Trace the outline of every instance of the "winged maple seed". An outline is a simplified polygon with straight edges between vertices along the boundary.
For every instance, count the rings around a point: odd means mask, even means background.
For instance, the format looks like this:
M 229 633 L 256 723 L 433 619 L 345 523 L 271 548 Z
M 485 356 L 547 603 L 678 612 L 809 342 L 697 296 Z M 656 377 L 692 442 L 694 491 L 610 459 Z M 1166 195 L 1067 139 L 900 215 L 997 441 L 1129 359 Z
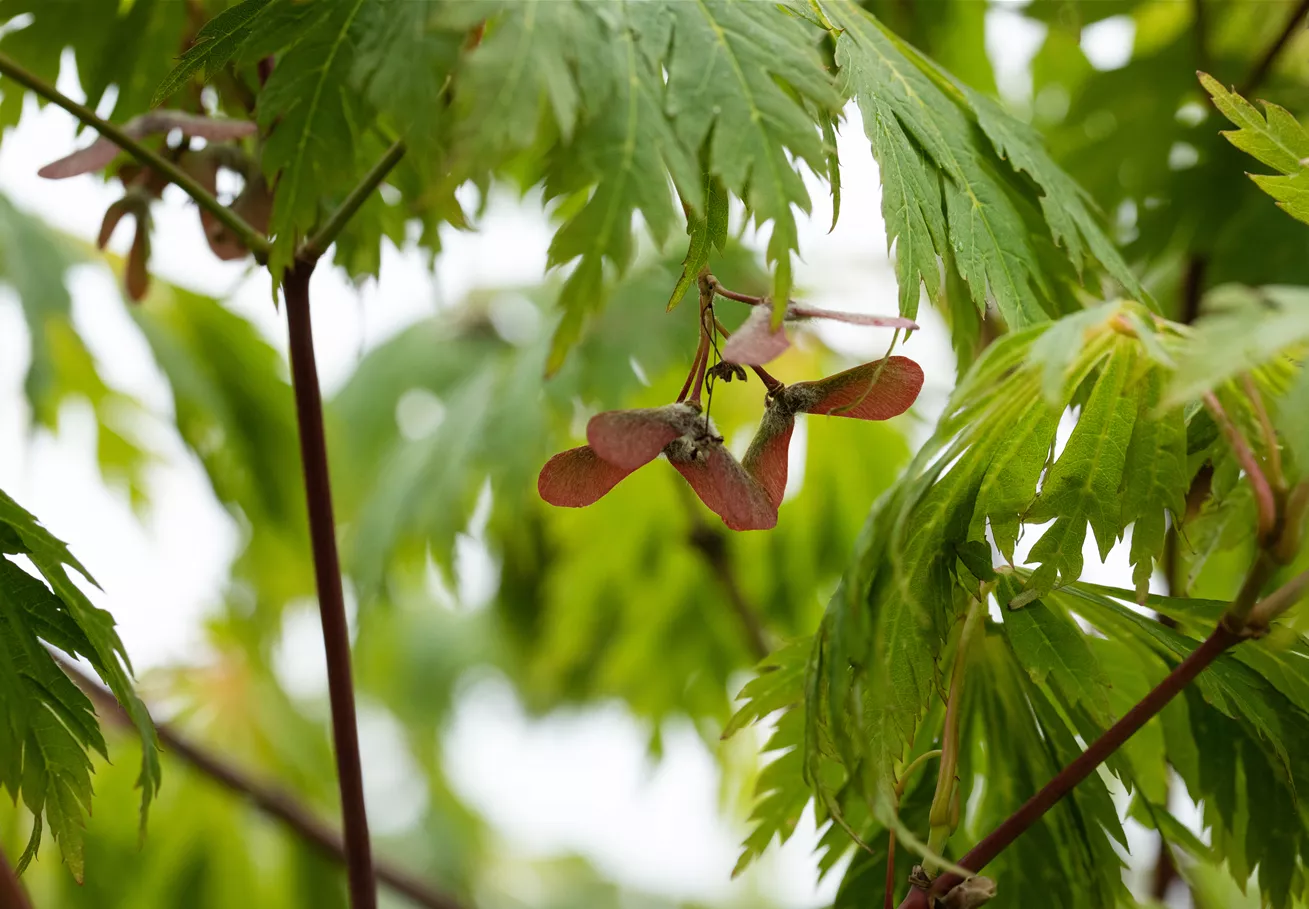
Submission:
M 126 163 L 116 173 L 126 189 L 123 197 L 110 206 L 103 219 L 97 245 L 103 250 L 117 225 L 125 215 L 132 214 L 136 225 L 125 272 L 126 291 L 131 300 L 140 301 L 148 291 L 151 219 L 150 204 L 161 195 L 169 180 L 151 168 Z M 272 200 L 264 180 L 238 147 L 212 144 L 196 151 L 182 146 L 175 155 L 178 164 L 214 196 L 217 192 L 217 175 L 221 166 L 239 172 L 246 178 L 245 188 L 230 207 L 260 231 L 266 230 Z M 185 138 L 202 138 L 214 144 L 255 134 L 258 125 L 250 121 L 213 119 L 174 110 L 158 110 L 130 119 L 121 130 L 133 139 L 178 130 Z M 63 179 L 107 168 L 118 154 L 119 145 L 102 136 L 90 145 L 41 168 L 37 174 L 48 179 Z M 200 218 L 210 247 L 219 258 L 227 260 L 241 258 L 248 252 L 209 212 L 200 209 Z
M 867 420 L 885 420 L 903 413 L 912 405 L 922 387 L 924 376 L 920 366 L 913 360 L 899 355 L 855 367 L 818 381 L 801 382 L 779 388 L 769 395 L 762 420 L 743 461 L 744 468 L 763 485 L 774 508 L 780 505 L 787 483 L 789 446 L 797 413 L 843 416 Z
M 188 138 L 201 138 L 211 141 L 226 141 L 245 137 L 256 133 L 257 125 L 251 121 L 233 120 L 219 120 L 174 110 L 157 110 L 131 119 L 121 129 L 130 138 L 137 139 L 154 134 L 166 134 L 175 129 Z M 90 145 L 41 168 L 37 175 L 49 179 L 63 179 L 103 169 L 111 163 L 118 153 L 119 145 L 104 137 L 100 137 Z
M 733 456 L 701 408 L 700 397 L 707 376 L 727 381 L 746 378 L 744 368 L 726 357 L 709 366 L 716 331 L 729 336 L 728 349 L 737 338 L 722 330 L 713 313 L 714 294 L 749 302 L 762 300 L 724 291 L 711 276 L 701 276 L 700 342 L 678 401 L 662 407 L 604 412 L 590 419 L 587 429 L 588 444 L 554 455 L 540 471 L 537 491 L 547 503 L 565 507 L 585 507 L 600 499 L 629 474 L 663 454 L 706 505 L 734 531 L 774 528 L 787 482 L 789 446 L 797 413 L 843 416 L 868 420 L 884 420 L 904 412 L 914 403 L 923 383 L 923 371 L 913 360 L 896 355 L 859 366 L 820 380 L 785 385 L 753 363 L 749 364 L 769 390 L 763 419 L 742 463 Z M 863 324 L 893 324 L 897 327 L 916 327 L 908 320 L 856 317 Z M 826 316 L 828 311 L 792 305 L 798 316 Z M 760 306 L 751 318 L 768 330 L 768 308 Z
M 727 450 L 712 423 L 693 402 L 679 402 L 662 407 L 606 412 L 592 418 L 586 430 L 589 444 L 555 455 L 543 468 L 538 479 L 538 492 L 547 503 L 567 507 L 582 507 L 597 501 L 629 474 L 663 454 L 682 475 L 700 499 L 733 530 L 771 529 L 777 522 L 777 508 L 758 481 Z

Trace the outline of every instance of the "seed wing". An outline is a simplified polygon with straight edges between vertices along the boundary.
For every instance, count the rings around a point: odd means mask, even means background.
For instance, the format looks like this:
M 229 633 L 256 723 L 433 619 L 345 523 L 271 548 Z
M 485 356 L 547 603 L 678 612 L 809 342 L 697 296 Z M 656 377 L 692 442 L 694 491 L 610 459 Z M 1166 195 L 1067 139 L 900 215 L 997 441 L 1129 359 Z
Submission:
M 818 381 L 797 383 L 789 388 L 797 397 L 805 401 L 804 410 L 809 413 L 834 415 L 869 420 L 884 420 L 904 412 L 915 402 L 923 383 L 923 371 L 917 363 L 906 357 L 895 356 L 861 365 Z
M 589 446 L 583 446 L 555 454 L 543 467 L 538 478 L 538 490 L 542 499 L 550 504 L 562 507 L 583 507 L 593 503 L 601 498 L 631 472 L 613 465 L 598 457 Z
M 742 462 L 745 470 L 763 486 L 774 509 L 780 506 L 787 484 L 789 445 L 794 427 L 794 415 L 788 411 L 770 404 Z
M 679 471 L 706 506 L 719 515 L 730 529 L 739 531 L 772 529 L 777 523 L 777 507 L 771 503 L 769 494 L 719 442 L 703 447 L 701 456 L 693 460 L 672 460 L 673 466 Z
M 598 414 L 588 422 L 587 437 L 591 447 L 600 458 L 618 467 L 633 470 L 653 460 L 668 444 L 686 433 L 689 427 L 688 420 L 694 418 L 694 411 L 679 405 L 666 407 L 613 411 Z

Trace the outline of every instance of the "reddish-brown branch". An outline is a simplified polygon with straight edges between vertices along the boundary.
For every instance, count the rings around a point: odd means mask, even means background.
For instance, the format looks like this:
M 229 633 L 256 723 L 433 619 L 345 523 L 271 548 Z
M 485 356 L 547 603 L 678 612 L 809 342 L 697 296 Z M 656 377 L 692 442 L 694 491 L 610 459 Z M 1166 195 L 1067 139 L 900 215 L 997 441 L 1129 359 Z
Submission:
M 352 909 L 376 909 L 376 891 L 362 777 L 354 694 L 352 684 L 350 644 L 336 538 L 321 396 L 315 362 L 309 299 L 309 283 L 315 261 L 299 259 L 286 275 L 284 284 L 290 343 L 290 356 L 310 531 L 326 657 L 334 746 L 344 822 L 344 842 Z
M 895 909 L 894 895 L 896 882 L 895 875 L 895 860 L 896 838 L 895 829 L 890 829 L 888 836 L 888 848 L 886 862 L 886 872 L 884 890 L 884 909 Z
M 0 909 L 31 909 L 31 904 L 4 854 L 0 851 Z
M 256 780 L 234 765 L 165 723 L 155 722 L 158 738 L 165 752 L 187 763 L 226 789 L 249 800 L 258 809 L 281 822 L 297 835 L 318 849 L 329 858 L 344 864 L 346 855 L 342 834 L 325 822 L 288 792 L 276 786 Z M 421 906 L 431 909 L 462 909 L 454 898 L 434 890 L 426 883 L 406 871 L 384 861 L 378 861 L 375 872 L 379 881 Z M 132 728 L 132 722 L 111 692 L 86 675 L 75 665 L 55 655 L 67 675 L 94 701 L 99 716 L 126 728 Z
M 1242 640 L 1242 636 L 1220 626 L 1149 693 L 1044 787 L 957 862 L 960 866 L 974 872 L 981 870 L 1089 775 L 1227 649 Z M 900 905 L 901 909 L 930 909 L 932 896 L 942 896 L 963 880 L 958 874 L 947 872 L 936 878 L 929 892 L 914 887 Z

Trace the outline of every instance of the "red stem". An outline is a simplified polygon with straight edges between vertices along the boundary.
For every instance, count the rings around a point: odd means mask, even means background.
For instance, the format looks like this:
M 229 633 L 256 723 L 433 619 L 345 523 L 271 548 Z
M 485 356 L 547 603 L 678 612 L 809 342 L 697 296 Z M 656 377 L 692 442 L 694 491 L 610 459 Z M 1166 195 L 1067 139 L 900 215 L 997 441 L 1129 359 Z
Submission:
M 887 866 L 884 893 L 884 909 L 895 909 L 894 895 L 895 887 L 895 861 L 896 835 L 893 828 L 889 833 L 888 839 Z
M 755 296 L 729 290 L 725 288 L 715 280 L 713 284 L 714 292 L 718 295 L 731 300 L 747 304 L 753 306 L 761 305 L 768 301 L 765 297 Z
M 958 865 L 975 872 L 981 870 L 1090 774 L 1224 652 L 1243 637 L 1220 626 L 1180 663 L 1159 684 L 1036 794 L 958 861 Z M 930 909 L 932 896 L 942 896 L 964 880 L 958 875 L 949 871 L 936 878 L 929 892 L 914 887 L 900 905 L 900 909 Z
M 299 259 L 284 279 L 292 375 L 313 555 L 327 665 L 335 753 L 343 814 L 346 861 L 352 909 L 376 909 L 376 889 L 364 795 L 354 695 L 352 686 L 350 644 L 336 540 L 320 388 L 316 370 L 309 301 L 309 281 L 316 261 Z
M 1272 490 L 1262 468 L 1245 439 L 1229 418 L 1216 395 L 1211 391 L 1204 393 L 1203 401 L 1220 427 L 1253 488 L 1257 510 L 1259 540 L 1261 544 L 1267 542 L 1275 527 L 1277 509 Z
M 708 341 L 702 332 L 691 367 L 685 382 L 676 400 L 679 403 L 685 400 L 695 378 L 708 354 Z
M 26 895 L 6 857 L 0 851 L 0 908 L 5 909 L 31 909 L 31 904 Z
M 698 367 L 695 373 L 694 383 L 690 397 L 690 401 L 698 406 L 701 402 L 701 396 L 708 363 L 710 357 L 707 338 L 703 338 L 701 345 L 704 349 L 704 353 L 698 358 Z

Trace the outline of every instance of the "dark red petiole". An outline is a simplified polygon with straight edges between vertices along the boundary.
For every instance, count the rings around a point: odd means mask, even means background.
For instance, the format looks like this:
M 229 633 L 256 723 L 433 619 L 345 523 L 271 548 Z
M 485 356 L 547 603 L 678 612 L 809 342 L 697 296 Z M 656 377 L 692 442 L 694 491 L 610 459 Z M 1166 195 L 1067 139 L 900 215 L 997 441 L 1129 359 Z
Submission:
M 702 335 L 701 344 L 703 354 L 698 355 L 693 388 L 689 399 L 690 403 L 700 406 L 704 382 L 710 356 L 709 349 L 709 340 L 707 335 Z
M 696 352 L 690 370 L 682 388 L 676 400 L 679 404 L 685 400 L 697 375 L 700 371 L 703 363 L 708 358 L 709 347 L 708 340 L 702 332 Z

